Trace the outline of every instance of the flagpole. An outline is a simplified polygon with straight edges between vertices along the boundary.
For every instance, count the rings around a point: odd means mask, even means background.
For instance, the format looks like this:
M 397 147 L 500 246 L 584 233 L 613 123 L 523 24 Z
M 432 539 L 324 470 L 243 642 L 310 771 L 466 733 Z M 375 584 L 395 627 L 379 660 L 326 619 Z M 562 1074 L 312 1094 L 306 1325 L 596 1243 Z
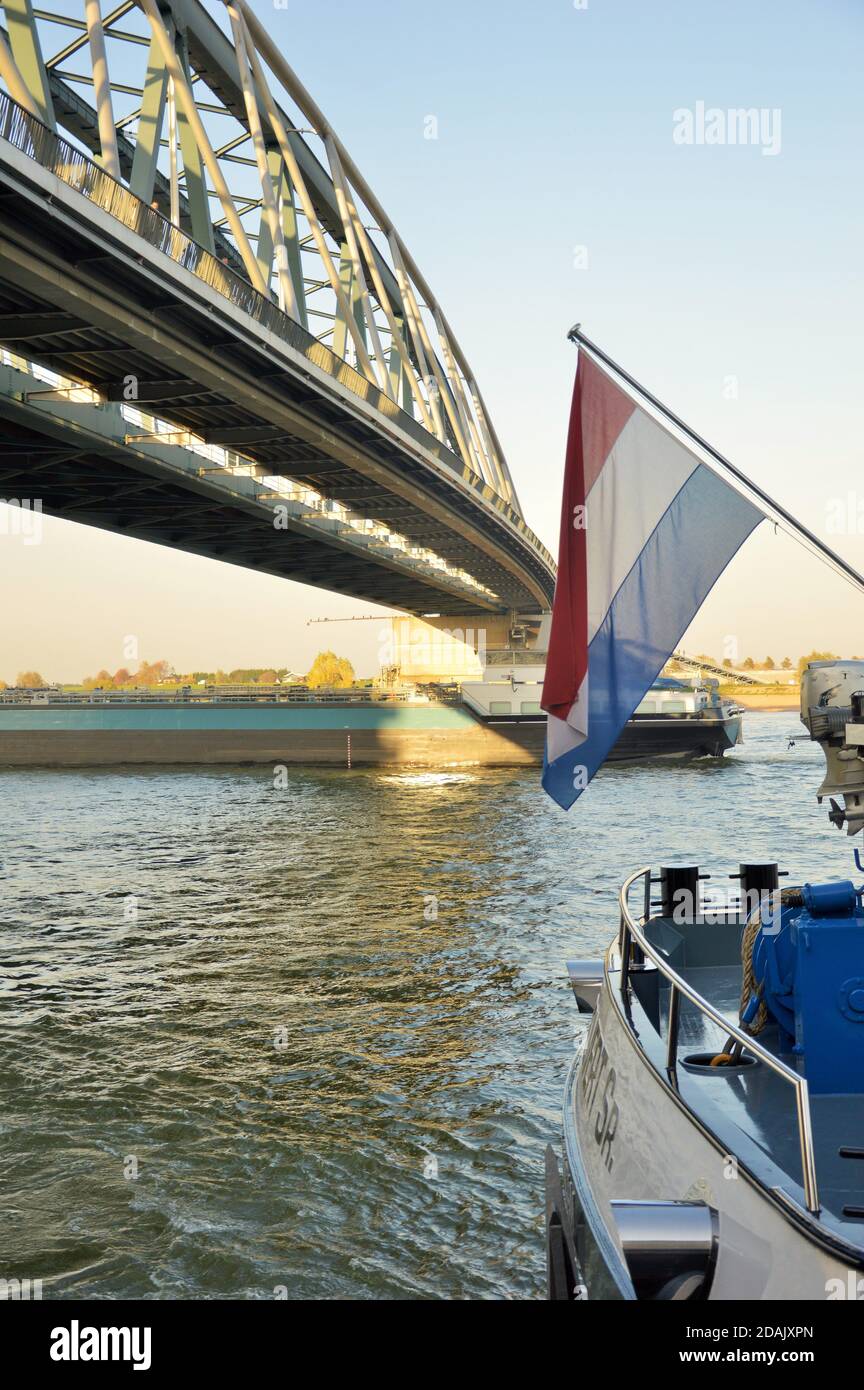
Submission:
M 581 324 L 577 324 L 567 333 L 568 340 L 582 346 L 603 363 L 646 400 L 679 430 L 747 489 L 790 527 L 846 578 L 864 592 L 864 577 L 748 477 L 602 350 L 582 333 Z

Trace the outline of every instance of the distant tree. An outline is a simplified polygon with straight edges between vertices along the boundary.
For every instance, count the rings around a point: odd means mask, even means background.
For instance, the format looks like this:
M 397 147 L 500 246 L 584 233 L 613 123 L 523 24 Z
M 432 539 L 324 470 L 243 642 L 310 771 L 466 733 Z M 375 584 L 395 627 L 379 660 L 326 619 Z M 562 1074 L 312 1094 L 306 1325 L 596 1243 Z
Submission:
M 755 663 L 753 657 L 746 657 L 742 664 L 742 669 L 749 670 L 755 669 Z
M 798 672 L 801 673 L 809 662 L 816 661 L 820 661 L 839 660 L 840 658 L 834 653 L 826 651 L 822 652 L 813 650 L 810 654 L 800 657 L 798 663 Z
M 227 673 L 223 669 L 218 669 L 215 673 L 213 679 L 213 683 L 217 685 L 226 685 L 230 683 Z
M 263 685 L 274 685 L 277 681 L 277 675 L 275 671 L 271 669 L 268 669 L 261 672 L 257 679 L 257 683 Z
M 4 690 L 8 688 L 6 681 L 0 680 L 0 690 Z
M 767 671 L 775 669 L 775 663 L 773 657 L 767 655 L 763 664 L 763 669 Z
M 47 683 L 39 672 L 31 670 L 26 670 L 18 673 L 16 680 L 17 687 L 41 687 L 46 685 Z
M 793 665 L 790 658 L 788 656 L 783 659 L 781 665 L 781 669 L 786 670 L 791 670 Z
M 722 664 L 725 669 L 729 670 L 733 669 L 733 664 L 730 658 L 724 658 Z
M 236 668 L 230 672 L 228 678 L 231 683 L 238 684 L 254 684 L 258 682 L 262 674 L 264 668 Z
M 113 679 L 113 683 L 115 687 L 122 687 L 131 683 L 132 679 L 132 675 L 127 668 L 119 668 L 114 674 Z
M 354 680 L 354 671 L 350 662 L 346 659 L 338 657 L 331 651 L 318 653 L 306 678 L 306 684 L 311 688 L 332 687 L 343 688 L 351 686 Z
M 112 687 L 114 682 L 112 674 L 103 668 L 94 676 L 86 677 L 83 682 L 84 689 L 89 690 L 96 688 L 105 688 Z
M 151 663 L 142 662 L 132 679 L 136 686 L 154 686 L 169 679 L 174 674 L 170 663 L 165 660 L 159 660 Z

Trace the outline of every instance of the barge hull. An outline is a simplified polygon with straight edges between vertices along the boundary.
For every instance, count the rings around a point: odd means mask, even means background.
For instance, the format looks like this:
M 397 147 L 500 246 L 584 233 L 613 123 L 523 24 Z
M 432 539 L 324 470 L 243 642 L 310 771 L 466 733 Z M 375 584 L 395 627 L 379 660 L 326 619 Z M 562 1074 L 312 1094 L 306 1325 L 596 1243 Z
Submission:
M 719 757 L 740 742 L 741 716 L 734 715 L 728 718 L 661 719 L 637 718 L 627 724 L 607 761 L 615 762 L 667 757 L 691 758 L 708 756 Z
M 12 732 L 0 728 L 0 767 L 98 767 L 128 765 L 184 765 L 253 764 L 327 766 L 414 766 L 435 769 L 475 766 L 535 766 L 542 761 L 543 731 L 515 727 L 505 733 L 479 726 L 472 718 L 463 724 L 442 728 L 407 727 L 273 728 L 107 728 L 61 729 L 44 727 Z
M 542 763 L 545 738 L 545 719 L 483 721 L 460 706 L 422 705 L 391 706 L 258 704 L 94 704 L 0 706 L 0 767 L 95 767 L 137 765 L 277 764 L 319 766 L 413 766 L 430 769 L 537 766 Z M 739 720 L 668 719 L 628 724 L 609 761 L 627 761 L 661 757 L 718 756 L 736 742 Z

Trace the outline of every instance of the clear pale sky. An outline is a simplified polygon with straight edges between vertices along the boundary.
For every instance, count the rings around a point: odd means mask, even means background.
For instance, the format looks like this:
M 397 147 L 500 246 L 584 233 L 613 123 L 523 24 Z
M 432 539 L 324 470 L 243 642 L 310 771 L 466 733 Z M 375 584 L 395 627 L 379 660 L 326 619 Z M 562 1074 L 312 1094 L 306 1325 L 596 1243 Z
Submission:
M 441 299 L 481 382 L 504 444 L 530 525 L 556 551 L 564 440 L 576 353 L 564 338 L 573 321 L 850 561 L 864 570 L 864 483 L 861 421 L 864 207 L 862 192 L 864 13 L 860 0 L 723 0 L 589 0 L 585 9 L 569 0 L 438 0 L 433 8 L 388 0 L 279 8 L 254 0 L 258 10 L 360 164 Z M 377 625 L 306 627 L 307 617 L 373 612 L 368 605 L 48 518 L 40 547 L 0 535 L 0 579 L 4 591 L 1 677 L 27 666 L 64 680 L 123 663 L 123 637 L 137 634 L 142 658 L 167 658 L 184 670 L 272 663 L 304 670 L 320 646 L 333 646 L 370 675 L 376 663 Z M 795 656 L 814 647 L 864 651 L 864 599 L 765 525 L 720 580 L 684 645 L 721 654 L 725 637 L 735 636 L 742 655 Z M 673 111 L 708 107 L 780 110 L 780 153 L 765 156 L 759 146 L 675 144 Z M 845 533 L 827 532 L 836 498 L 850 511 Z M 438 120 L 438 140 L 423 138 L 429 115 Z

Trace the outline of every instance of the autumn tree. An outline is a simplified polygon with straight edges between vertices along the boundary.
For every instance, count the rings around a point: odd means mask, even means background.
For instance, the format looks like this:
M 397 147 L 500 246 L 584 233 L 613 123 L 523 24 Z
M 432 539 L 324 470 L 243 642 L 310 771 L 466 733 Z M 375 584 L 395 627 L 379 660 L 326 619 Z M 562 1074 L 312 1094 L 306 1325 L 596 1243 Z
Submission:
M 18 687 L 44 687 L 47 683 L 41 674 L 36 671 L 30 670 L 17 673 L 16 683 Z
M 791 670 L 793 665 L 791 660 L 788 656 L 783 659 L 781 665 L 781 669 L 786 670 Z
M 91 690 L 97 688 L 109 688 L 113 686 L 114 680 L 110 672 L 103 668 L 94 676 L 86 677 L 82 683 L 85 690 Z
M 798 673 L 801 674 L 809 662 L 819 661 L 828 661 L 841 659 L 837 655 L 831 652 L 822 652 L 813 650 L 810 654 L 800 657 L 798 663 Z
M 351 687 L 355 678 L 355 674 L 352 665 L 347 659 L 338 657 L 330 650 L 317 655 L 306 677 L 306 684 L 311 688 L 333 687 L 338 688 Z
M 154 686 L 169 679 L 173 674 L 173 669 L 170 663 L 165 660 L 159 660 L 151 663 L 142 662 L 138 670 L 132 678 L 136 686 Z

